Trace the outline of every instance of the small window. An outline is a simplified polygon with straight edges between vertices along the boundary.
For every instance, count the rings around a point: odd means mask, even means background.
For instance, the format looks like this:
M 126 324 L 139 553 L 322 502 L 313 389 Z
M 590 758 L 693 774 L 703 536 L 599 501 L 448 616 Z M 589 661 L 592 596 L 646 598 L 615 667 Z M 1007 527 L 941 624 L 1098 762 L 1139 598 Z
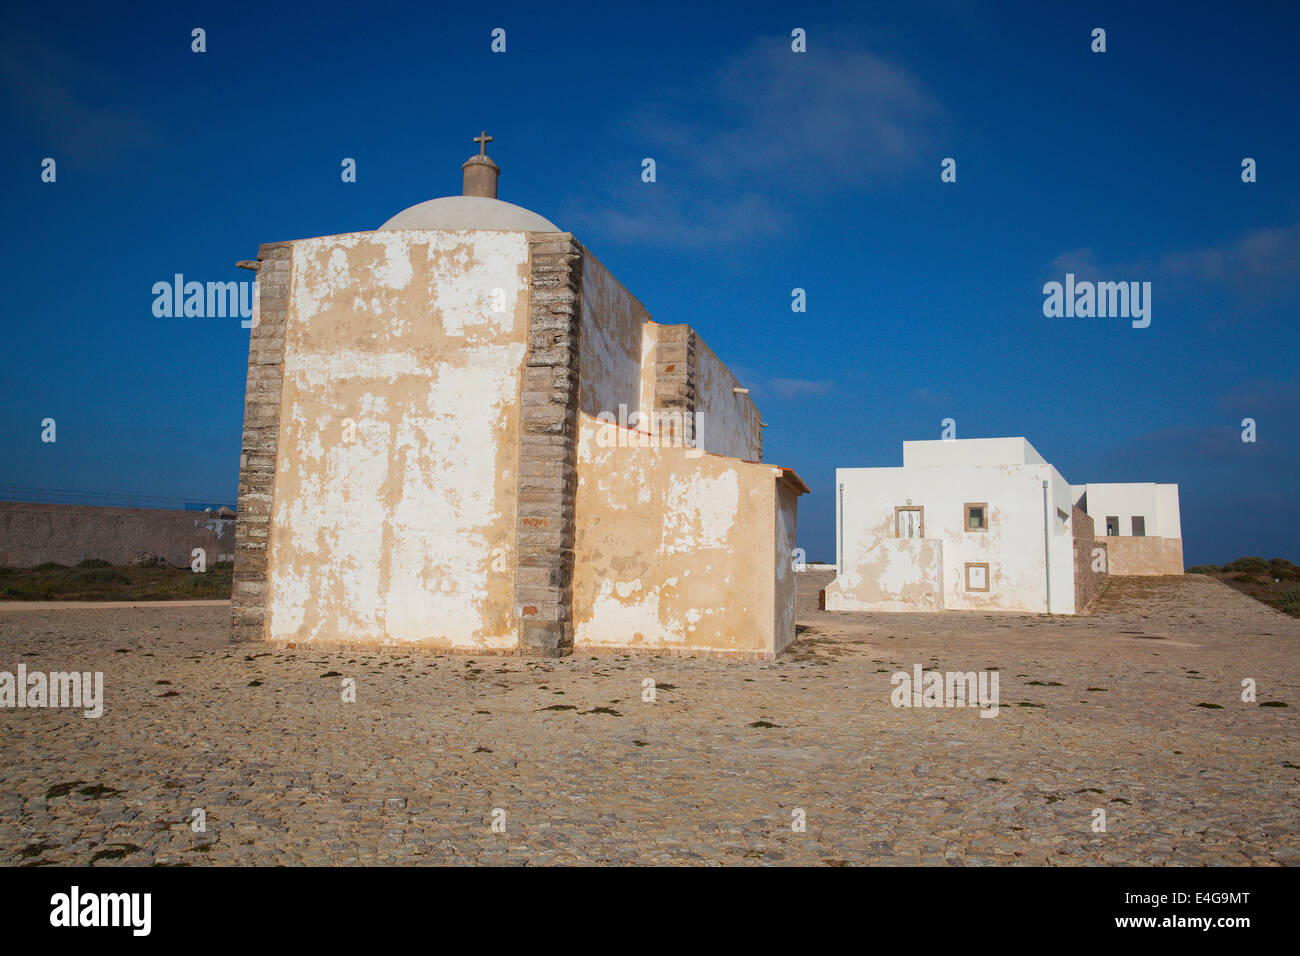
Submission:
M 983 532 L 988 530 L 988 508 L 987 503 L 966 503 L 964 510 L 964 531 L 969 532 Z
M 1133 536 L 1145 536 L 1145 520 L 1144 516 L 1135 516 L 1131 517 L 1132 533 Z
M 1119 521 L 1118 516 L 1107 516 L 1106 521 L 1106 530 L 1105 534 L 1108 536 L 1119 536 Z
M 919 539 L 924 537 L 924 524 L 923 507 L 901 506 L 895 508 L 896 526 L 896 538 L 910 538 Z
M 989 563 L 965 563 L 965 591 L 984 592 L 989 592 Z

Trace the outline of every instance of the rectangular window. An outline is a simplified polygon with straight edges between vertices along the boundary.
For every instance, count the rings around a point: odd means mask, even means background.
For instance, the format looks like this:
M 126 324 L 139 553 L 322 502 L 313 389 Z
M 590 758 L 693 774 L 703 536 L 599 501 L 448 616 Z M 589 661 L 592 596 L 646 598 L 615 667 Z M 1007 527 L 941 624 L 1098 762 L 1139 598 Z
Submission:
M 924 537 L 924 519 L 922 507 L 904 506 L 895 507 L 896 529 L 896 538 L 910 538 L 919 539 Z
M 983 532 L 988 530 L 988 508 L 987 503 L 966 503 L 964 507 L 964 531 L 969 532 Z
M 1119 521 L 1118 516 L 1107 516 L 1106 521 L 1106 529 L 1105 534 L 1108 536 L 1119 536 Z
M 980 592 L 989 592 L 989 567 L 988 563 L 965 563 L 965 591 Z
M 1145 536 L 1145 520 L 1144 516 L 1135 516 L 1131 517 L 1132 533 L 1133 536 Z

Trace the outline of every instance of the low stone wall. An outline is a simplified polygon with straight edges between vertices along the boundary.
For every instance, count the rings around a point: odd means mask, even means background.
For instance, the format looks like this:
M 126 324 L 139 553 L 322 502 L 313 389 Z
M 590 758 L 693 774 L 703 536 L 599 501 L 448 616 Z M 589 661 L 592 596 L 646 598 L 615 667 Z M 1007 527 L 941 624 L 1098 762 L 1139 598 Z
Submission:
M 1108 545 L 1109 574 L 1120 576 L 1180 575 L 1184 574 L 1182 543 L 1181 539 L 1155 537 L 1111 536 L 1103 539 Z
M 1104 561 L 1099 565 L 1104 570 L 1094 570 L 1094 550 L 1100 547 L 1104 553 L 1107 549 L 1107 539 L 1095 539 L 1093 519 L 1080 509 L 1074 506 L 1072 513 L 1074 580 L 1075 594 L 1075 613 L 1082 613 L 1100 590 L 1106 577 L 1108 564 Z
M 194 511 L 72 505 L 52 503 L 0 502 L 0 566 L 31 567 L 48 561 L 72 566 L 86 559 L 100 559 L 120 566 L 145 551 L 154 552 L 176 567 L 190 566 L 192 548 L 204 548 L 208 565 L 216 563 L 223 554 L 231 561 L 235 550 L 233 520 L 216 521 L 209 513 Z

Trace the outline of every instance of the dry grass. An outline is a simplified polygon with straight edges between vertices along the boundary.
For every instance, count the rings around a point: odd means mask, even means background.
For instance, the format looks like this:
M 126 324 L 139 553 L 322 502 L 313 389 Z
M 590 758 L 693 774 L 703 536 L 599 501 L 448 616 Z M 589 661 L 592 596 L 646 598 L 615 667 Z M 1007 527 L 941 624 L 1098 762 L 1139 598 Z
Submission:
M 1228 586 L 1286 614 L 1300 619 L 1300 567 L 1285 559 L 1276 558 L 1271 560 L 1254 557 L 1243 557 L 1222 566 L 1203 565 L 1190 568 L 1189 572 L 1215 578 Z

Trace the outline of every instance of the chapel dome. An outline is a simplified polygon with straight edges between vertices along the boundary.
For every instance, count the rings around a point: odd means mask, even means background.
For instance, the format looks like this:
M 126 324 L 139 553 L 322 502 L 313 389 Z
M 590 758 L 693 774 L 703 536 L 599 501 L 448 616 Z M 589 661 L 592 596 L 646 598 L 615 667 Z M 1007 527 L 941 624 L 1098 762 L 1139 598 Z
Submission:
M 541 232 L 560 232 L 559 228 L 541 215 L 522 207 L 492 198 L 466 195 L 444 197 L 421 202 L 398 213 L 378 228 L 382 231 L 417 229 L 471 230 L 475 229 Z
M 501 169 L 486 154 L 486 144 L 494 139 L 484 131 L 473 140 L 480 145 L 480 153 L 470 157 L 463 165 L 463 195 L 438 198 L 423 202 L 401 211 L 379 227 L 379 231 L 410 230 L 495 230 L 541 232 L 560 232 L 559 228 L 535 212 L 497 199 L 497 184 Z

